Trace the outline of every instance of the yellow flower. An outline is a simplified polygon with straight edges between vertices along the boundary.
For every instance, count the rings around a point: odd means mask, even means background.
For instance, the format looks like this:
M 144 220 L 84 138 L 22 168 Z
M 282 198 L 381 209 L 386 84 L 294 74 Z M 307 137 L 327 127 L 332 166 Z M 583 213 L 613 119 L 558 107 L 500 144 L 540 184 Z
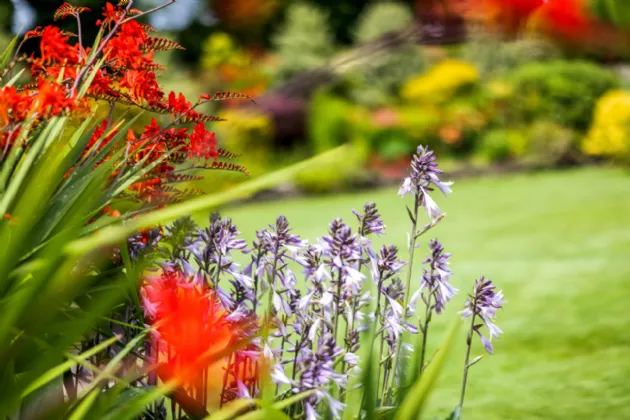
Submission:
M 475 84 L 479 79 L 479 74 L 476 68 L 472 65 L 466 62 L 455 60 L 447 60 L 441 62 L 435 66 L 428 72 L 413 79 L 403 85 L 401 94 L 403 98 L 409 101 L 438 102 L 448 99 L 454 95 L 460 88 Z
M 582 142 L 582 149 L 584 153 L 592 155 L 611 156 L 621 157 L 630 155 L 630 92 L 616 90 L 608 93 L 601 97 L 596 106 L 592 125 L 587 135 Z

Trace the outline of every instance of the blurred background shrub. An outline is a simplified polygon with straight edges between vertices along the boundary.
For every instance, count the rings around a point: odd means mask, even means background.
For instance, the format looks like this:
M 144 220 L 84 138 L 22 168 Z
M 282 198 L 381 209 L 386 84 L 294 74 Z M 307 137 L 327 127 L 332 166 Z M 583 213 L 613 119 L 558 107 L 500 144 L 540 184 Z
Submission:
M 304 0 L 297 2 L 282 0 L 197 0 L 166 13 L 156 13 L 151 20 L 168 38 L 183 41 L 188 51 L 162 54 L 160 62 L 175 70 L 162 78 L 165 87 L 192 97 L 202 93 L 233 90 L 253 96 L 257 104 L 228 101 L 207 106 L 203 111 L 229 119 L 217 126 L 218 142 L 244 155 L 253 176 L 346 143 L 360 144 L 362 167 L 350 165 L 358 180 L 367 173 L 387 183 L 418 143 L 427 144 L 458 167 L 468 168 L 480 165 L 486 169 L 506 163 L 541 166 L 588 161 L 587 156 L 623 156 L 625 151 L 624 89 L 608 96 L 608 91 L 630 87 L 630 72 L 620 56 L 598 55 L 594 50 L 580 51 L 563 41 L 535 32 L 521 20 L 493 27 L 471 15 L 472 5 L 461 0 L 436 1 Z M 13 23 L 4 19 L 0 33 L 0 47 L 10 39 L 6 33 Z M 33 13 L 38 24 L 45 17 L 34 7 Z M 46 0 L 32 0 L 31 6 L 45 6 Z M 86 5 L 96 10 L 101 7 L 90 0 Z M 413 28 L 417 31 L 413 36 L 401 36 Z M 98 113 L 109 113 L 108 107 L 100 107 Z M 225 184 L 236 182 L 226 175 Z M 137 125 L 147 124 L 143 115 Z M 126 110 L 116 107 L 115 116 Z
M 545 62 L 563 57 L 560 48 L 545 38 L 533 35 L 527 35 L 510 40 L 501 39 L 496 33 L 489 32 L 480 27 L 469 32 L 469 40 L 461 48 L 461 59 L 474 65 L 485 80 L 501 76 L 525 64 L 535 62 Z
M 273 45 L 277 52 L 278 60 L 278 72 L 281 77 L 286 78 L 302 71 L 310 70 L 324 65 L 334 52 L 334 38 L 331 32 L 326 12 L 311 3 L 298 2 L 289 6 L 284 24 L 280 28 L 278 32 L 272 38 Z
M 513 100 L 509 101 L 510 105 L 510 111 L 515 119 L 529 123 L 539 118 L 550 118 L 557 123 L 579 130 L 586 130 L 590 125 L 595 104 L 600 96 L 617 86 L 618 82 L 613 73 L 594 63 L 583 61 L 554 60 L 547 62 L 528 63 L 516 69 L 510 76 L 513 85 L 512 96 Z
M 479 80 L 479 73 L 474 66 L 466 62 L 458 60 L 445 60 L 429 70 L 428 72 L 410 80 L 402 86 L 401 94 L 403 99 L 410 102 L 444 102 L 449 100 L 458 94 L 465 93 L 465 90 L 475 85 Z
M 354 35 L 354 42 L 361 43 L 371 40 L 387 33 L 403 29 L 413 21 L 413 13 L 409 6 L 402 3 L 394 2 L 377 2 L 368 6 L 360 16 L 359 16 Z
M 605 156 L 628 160 L 630 156 L 630 92 L 624 91 L 611 91 L 601 98 L 596 105 L 594 119 L 592 126 L 589 131 L 582 144 L 582 148 L 584 152 L 590 155 Z

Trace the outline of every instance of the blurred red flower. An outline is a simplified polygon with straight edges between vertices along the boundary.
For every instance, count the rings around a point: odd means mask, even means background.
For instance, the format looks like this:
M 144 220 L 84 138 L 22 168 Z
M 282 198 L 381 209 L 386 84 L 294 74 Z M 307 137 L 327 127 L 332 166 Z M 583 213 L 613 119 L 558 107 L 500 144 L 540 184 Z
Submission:
M 152 325 L 157 332 L 155 342 L 157 347 L 171 356 L 158 372 L 165 378 L 176 378 L 183 384 L 192 384 L 201 379 L 201 373 L 212 361 L 207 357 L 224 349 L 237 334 L 237 328 L 226 320 L 226 312 L 212 290 L 205 285 L 191 282 L 180 271 L 168 271 L 148 280 L 141 291 L 144 310 Z

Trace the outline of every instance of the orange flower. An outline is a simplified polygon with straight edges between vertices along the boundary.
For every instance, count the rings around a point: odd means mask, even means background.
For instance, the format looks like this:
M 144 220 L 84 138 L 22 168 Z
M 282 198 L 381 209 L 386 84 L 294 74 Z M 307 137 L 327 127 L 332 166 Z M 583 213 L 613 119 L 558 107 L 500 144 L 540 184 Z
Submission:
M 38 87 L 33 102 L 36 111 L 43 115 L 59 115 L 62 111 L 72 109 L 75 104 L 74 100 L 71 98 L 66 98 L 65 90 L 59 85 L 48 81 L 42 78 L 38 83 Z
M 191 283 L 180 271 L 169 271 L 148 280 L 141 290 L 143 306 L 146 314 L 157 333 L 155 341 L 159 349 L 165 352 L 169 349 L 172 356 L 162 370 L 166 377 L 175 377 L 183 384 L 194 383 L 201 378 L 200 374 L 210 363 L 208 356 L 225 348 L 233 339 L 238 331 L 225 319 L 226 313 L 213 291 L 204 284 Z

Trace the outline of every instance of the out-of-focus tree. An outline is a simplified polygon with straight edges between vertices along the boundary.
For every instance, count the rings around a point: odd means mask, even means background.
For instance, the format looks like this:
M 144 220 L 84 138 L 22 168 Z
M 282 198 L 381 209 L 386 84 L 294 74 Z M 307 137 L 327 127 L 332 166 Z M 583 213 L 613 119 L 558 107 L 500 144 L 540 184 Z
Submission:
M 284 24 L 273 37 L 272 41 L 280 60 L 281 76 L 286 78 L 300 72 L 313 69 L 322 66 L 334 54 L 334 38 L 329 26 L 327 13 L 321 9 L 308 3 L 296 3 L 289 8 Z
M 403 3 L 390 1 L 388 2 L 378 2 L 367 8 L 360 16 L 357 23 L 354 35 L 354 39 L 359 43 L 368 41 L 389 32 L 402 30 L 411 23 L 414 17 L 410 7 Z

